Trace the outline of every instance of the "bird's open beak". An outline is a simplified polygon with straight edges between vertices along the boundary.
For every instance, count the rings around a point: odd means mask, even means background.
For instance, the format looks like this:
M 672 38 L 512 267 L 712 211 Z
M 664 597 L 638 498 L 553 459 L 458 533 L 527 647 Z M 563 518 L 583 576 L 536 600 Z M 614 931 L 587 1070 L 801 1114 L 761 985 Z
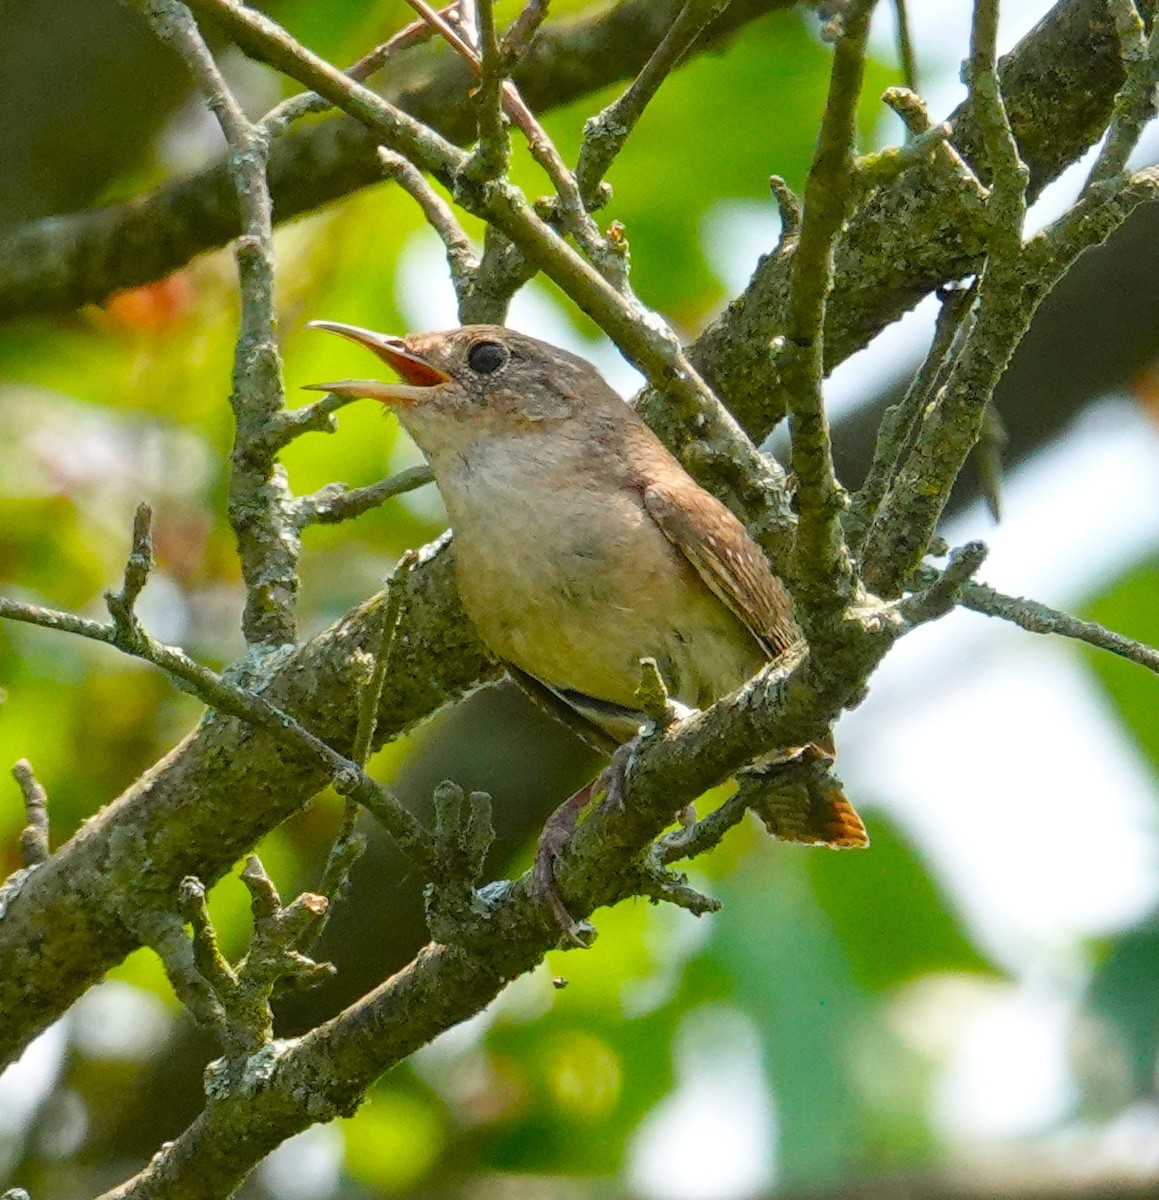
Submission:
M 349 379 L 305 385 L 306 389 L 335 393 L 340 395 L 372 398 L 389 404 L 425 398 L 431 389 L 449 381 L 450 377 L 441 370 L 407 349 L 404 339 L 337 322 L 311 321 L 307 327 L 326 330 L 340 335 L 369 349 L 390 366 L 403 379 L 402 383 L 387 383 L 382 381 Z

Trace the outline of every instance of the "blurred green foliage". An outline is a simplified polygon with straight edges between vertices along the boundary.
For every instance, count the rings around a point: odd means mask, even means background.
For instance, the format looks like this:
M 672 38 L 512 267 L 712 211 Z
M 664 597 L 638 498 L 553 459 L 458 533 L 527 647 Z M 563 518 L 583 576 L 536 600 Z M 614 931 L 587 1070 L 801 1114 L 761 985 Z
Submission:
M 753 1035 L 775 1102 L 779 1178 L 795 1187 L 928 1162 L 939 1150 L 929 1102 L 936 1063 L 898 1032 L 898 1001 L 923 980 L 998 977 L 905 833 L 876 815 L 871 854 L 833 855 L 774 845 L 748 824 L 697 870 L 699 882 L 727 902 L 720 916 L 704 920 L 640 902 L 599 914 L 600 939 L 589 953 L 553 953 L 547 968 L 515 983 L 483 1018 L 447 1036 L 380 1082 L 361 1112 L 341 1124 L 348 1195 L 419 1195 L 512 1174 L 593 1176 L 619 1192 L 634 1138 L 679 1081 L 674 1049 L 702 1013 L 731 1012 Z M 199 259 L 176 277 L 69 318 L 8 326 L 0 337 L 0 593 L 92 615 L 101 612 L 103 589 L 116 586 L 137 501 L 154 504 L 157 565 L 141 613 L 157 634 L 218 666 L 239 653 L 240 579 L 223 504 L 231 434 L 227 394 L 237 310 L 232 261 L 223 252 Z M 756 22 L 722 51 L 693 60 L 670 80 L 610 174 L 616 195 L 602 216 L 625 223 L 640 295 L 685 329 L 697 329 L 725 298 L 704 254 L 702 232 L 722 201 L 766 204 L 769 173 L 801 186 L 813 147 L 831 59 L 810 21 L 790 12 Z M 194 725 L 199 708 L 155 673 L 99 647 L 11 623 L 0 624 L 0 764 L 27 755 L 50 793 L 54 841 L 64 840 Z M 150 1056 L 96 1069 L 80 1045 L 65 1050 L 55 1090 L 19 1138 L 0 1122 L 0 1187 L 10 1168 L 38 1195 L 79 1196 L 135 1167 L 197 1111 L 200 1069 L 211 1050 L 189 1031 L 154 956 L 141 950 L 114 972 L 120 981 L 159 998 L 169 1015 L 168 1040 Z M 400 289 L 428 286 L 398 269 L 422 222 L 400 190 L 382 186 L 279 231 L 279 303 L 289 403 L 297 404 L 300 384 L 350 374 L 350 347 L 302 330 L 313 316 L 396 330 L 406 321 Z M 307 532 L 300 617 L 306 635 L 373 591 L 403 549 L 427 541 L 443 527 L 437 503 L 422 494 L 397 500 L 356 522 Z M 1089 1000 L 1128 1045 L 1135 1096 L 1152 1088 L 1159 1020 L 1155 933 L 1147 926 L 1107 946 Z M 295 490 L 305 493 L 337 479 L 362 485 L 413 460 L 414 451 L 372 404 L 344 409 L 338 435 L 301 438 L 284 456 Z M 342 964 L 344 976 L 377 978 L 405 961 L 419 939 L 417 881 L 375 858 L 334 923 L 354 919 L 358 958 Z M 280 4 L 277 15 L 318 52 L 348 63 L 409 17 L 401 1 Z M 267 838 L 260 853 L 285 894 L 314 885 L 338 816 L 332 796 Z M 1144 755 L 1159 767 L 1154 678 L 1105 655 L 1090 661 Z M 1097 620 L 1159 644 L 1158 567 L 1124 578 L 1090 607 Z M 250 924 L 245 890 L 230 878 L 210 898 L 224 948 L 241 953 Z M 420 770 L 446 720 L 386 750 L 373 766 L 385 778 Z M 549 115 L 548 129 L 573 160 L 583 122 L 611 93 Z M 15 870 L 21 813 L 12 788 L 0 808 L 0 871 Z M 867 141 L 884 116 L 876 97 L 896 74 L 871 63 L 861 118 Z M 536 821 L 500 844 L 490 868 L 498 875 L 526 863 Z M 85 1111 L 117 1114 L 88 1124 L 65 1155 L 65 1096 Z M 160 153 L 108 186 L 112 195 L 165 173 Z M 515 174 L 533 193 L 543 188 L 520 153 Z M 594 331 L 566 309 L 584 337 Z M 265 1195 L 260 1178 L 244 1194 Z

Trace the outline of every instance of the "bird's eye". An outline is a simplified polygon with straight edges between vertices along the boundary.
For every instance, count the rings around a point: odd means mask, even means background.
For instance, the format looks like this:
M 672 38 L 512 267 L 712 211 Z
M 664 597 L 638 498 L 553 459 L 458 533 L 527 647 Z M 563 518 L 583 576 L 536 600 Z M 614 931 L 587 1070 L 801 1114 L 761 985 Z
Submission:
M 504 365 L 508 358 L 508 352 L 500 343 L 491 341 L 475 342 L 468 351 L 467 362 L 472 371 L 478 374 L 489 374 L 494 372 Z

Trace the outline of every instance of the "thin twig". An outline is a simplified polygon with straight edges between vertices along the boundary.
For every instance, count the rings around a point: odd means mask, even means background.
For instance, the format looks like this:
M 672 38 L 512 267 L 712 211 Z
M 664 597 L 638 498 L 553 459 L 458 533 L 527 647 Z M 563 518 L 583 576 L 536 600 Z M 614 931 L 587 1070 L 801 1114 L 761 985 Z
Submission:
M 398 53 L 429 40 L 436 34 L 427 20 L 416 20 L 406 26 L 346 69 L 345 74 L 355 82 L 364 82 L 381 69 Z M 314 91 L 307 91 L 287 99 L 270 110 L 257 124 L 270 139 L 283 133 L 288 126 L 306 116 L 323 112 L 332 107 L 332 103 Z M 440 15 L 445 18 L 459 6 L 457 0 L 440 10 Z
M 909 450 L 920 418 L 954 358 L 954 345 L 960 342 L 972 307 L 977 285 L 975 281 L 969 288 L 955 288 L 942 293 L 942 302 L 929 351 L 900 402 L 885 411 L 878 431 L 873 459 L 862 488 L 852 500 L 846 521 L 846 533 L 851 553 L 856 557 L 860 555 L 875 520 L 884 495 Z
M 918 71 L 910 34 L 906 0 L 894 0 L 898 52 L 903 80 L 906 87 L 914 92 L 918 91 Z
M 622 261 L 618 255 L 609 255 L 609 248 L 588 213 L 575 178 L 541 125 L 510 80 L 503 79 L 500 88 L 503 110 L 525 136 L 531 154 L 550 179 L 558 196 L 565 226 L 573 234 L 593 264 L 618 288 L 623 287 Z M 411 7 L 424 16 L 465 60 L 477 76 L 483 78 L 484 68 L 480 54 L 423 0 L 407 0 Z M 483 179 L 495 178 L 491 175 L 480 174 Z M 469 164 L 464 171 L 465 176 L 471 172 Z
M 338 411 L 359 399 L 358 396 L 328 393 L 316 401 L 291 409 L 284 410 L 279 420 L 271 425 L 264 437 L 264 451 L 272 455 L 302 435 L 310 433 L 335 433 L 338 427 L 334 416 Z M 295 499 L 290 507 L 301 501 Z
M 1010 258 L 1001 256 L 988 263 L 980 282 L 977 316 L 936 403 L 928 409 L 913 450 L 889 487 L 862 556 L 867 586 L 885 596 L 895 595 L 921 562 L 956 478 L 981 433 L 990 396 L 1042 299 L 1082 252 L 1106 239 L 1139 205 L 1159 197 L 1159 170 L 1146 168 L 1115 188 L 1088 189 L 1064 215 L 1038 234 Z
M 377 648 L 369 678 L 360 695 L 358 719 L 351 757 L 361 768 L 365 766 L 372 748 L 383 687 L 388 671 L 395 637 L 402 615 L 410 573 L 418 560 L 414 551 L 407 551 L 400 559 L 390 579 Z M 321 939 L 332 912 L 341 900 L 354 864 L 365 850 L 366 841 L 356 830 L 359 806 L 353 799 L 347 798 L 339 828 L 331 845 L 318 890 L 329 900 L 329 907 L 319 920 L 304 948 L 308 951 Z
M 1122 57 L 1127 69 L 1126 79 L 1116 98 L 1113 114 L 1104 143 L 1088 175 L 1085 190 L 1107 184 L 1122 172 L 1144 126 L 1155 114 L 1154 96 L 1159 77 L 1159 24 L 1153 23 L 1150 35 L 1146 39 L 1143 22 L 1133 0 L 1116 0 L 1110 5 L 1119 37 Z
M 743 819 L 747 809 L 744 795 L 740 791 L 736 791 L 714 810 L 698 821 L 693 821 L 676 831 L 663 835 L 655 844 L 660 862 L 665 865 L 684 859 L 690 859 L 714 849 L 728 831 Z
M 178 893 L 178 911 L 192 929 L 192 946 L 196 968 L 223 1004 L 227 1004 L 237 988 L 238 980 L 234 971 L 220 950 L 208 910 L 206 889 L 202 881 L 189 875 L 181 883 Z
M 227 164 L 237 195 L 243 231 L 235 247 L 242 303 L 230 400 L 236 423 L 227 501 L 247 590 L 242 626 L 248 644 L 272 647 L 296 641 L 294 606 L 299 582 L 297 573 L 300 545 L 297 528 L 286 516 L 292 498 L 284 473 L 277 468 L 269 433 L 285 412 L 282 372 L 276 334 L 272 208 L 267 178 L 269 131 L 249 122 L 215 62 L 186 6 L 173 0 L 131 0 L 160 38 L 172 46 L 185 61 L 203 98 L 217 120 L 228 146 Z
M 590 209 L 598 208 L 601 198 L 599 188 L 609 168 L 635 127 L 647 106 L 669 74 L 677 67 L 697 38 L 725 6 L 726 0 L 688 0 L 642 69 L 625 91 L 599 113 L 586 121 L 575 176 L 584 203 Z
M 896 86 L 886 89 L 882 96 L 883 102 L 895 112 L 902 121 L 910 138 L 917 142 L 925 138 L 940 127 L 931 121 L 926 104 L 917 93 L 906 87 Z M 947 137 L 937 137 L 934 151 L 935 159 L 943 161 L 971 195 L 985 202 L 989 193 L 970 166 L 962 157 Z M 901 153 L 912 153 L 911 147 L 905 147 Z
M 335 974 L 332 964 L 316 963 L 298 948 L 305 942 L 313 940 L 314 931 L 320 927 L 331 908 L 327 896 L 303 892 L 287 905 L 283 905 L 278 889 L 268 875 L 258 855 L 250 854 L 239 877 L 250 894 L 254 928 L 250 944 L 236 971 L 239 984 L 230 1016 L 261 1044 L 267 1043 L 273 1035 L 273 1016 L 270 999 L 278 985 L 288 979 L 299 987 L 313 985 Z
M 971 53 L 964 70 L 980 128 L 991 180 L 987 214 L 990 226 L 990 258 L 1010 258 L 1021 245 L 1029 171 L 1020 157 L 1003 100 L 997 68 L 996 47 L 999 0 L 975 0 L 971 39 Z
M 11 773 L 22 794 L 27 821 L 20 838 L 22 860 L 25 867 L 31 867 L 46 862 L 51 854 L 49 835 L 50 831 L 46 791 L 36 778 L 32 767 L 27 759 L 20 759 L 12 766 Z
M 131 548 L 124 571 L 122 589 L 116 593 L 106 592 L 106 604 L 115 625 L 123 635 L 135 623 L 134 608 L 137 600 L 146 583 L 153 564 L 153 548 L 151 531 L 152 509 L 147 503 L 140 503 L 135 512 L 133 526 Z
M 506 173 L 510 148 L 504 114 L 504 75 L 506 64 L 502 56 L 496 35 L 492 0 L 476 0 L 475 6 L 480 64 L 479 73 L 480 83 L 474 98 L 476 108 L 479 137 L 474 159 L 469 169 L 485 179 L 498 179 Z
M 982 566 L 987 554 L 987 548 L 982 542 L 972 541 L 950 552 L 946 568 L 934 574 L 925 587 L 904 598 L 897 606 L 897 612 L 911 628 L 939 618 L 952 610 L 967 584 Z
M 785 179 L 775 174 L 769 177 L 770 192 L 777 207 L 781 225 L 778 241 L 783 244 L 786 240 L 795 238 L 799 232 L 802 216 L 801 202 Z
M 263 729 L 317 763 L 339 793 L 353 797 L 379 819 L 406 854 L 424 869 L 430 861 L 428 834 L 394 794 L 371 778 L 360 766 L 328 746 L 287 713 L 273 705 L 261 695 L 233 685 L 208 668 L 192 660 L 182 649 L 160 643 L 138 627 L 133 636 L 126 638 L 112 625 L 0 597 L 0 617 L 63 632 L 111 645 L 125 653 L 156 665 L 171 675 L 180 688 L 196 696 L 209 707 Z
M 947 123 L 940 123 L 909 137 L 903 146 L 890 148 L 861 156 L 854 163 L 854 182 L 857 189 L 862 192 L 886 185 L 910 168 L 929 159 L 948 139 L 951 130 Z
M 853 575 L 839 520 L 845 498 L 834 474 L 828 422 L 822 397 L 824 320 L 827 299 L 832 283 L 834 247 L 851 202 L 857 105 L 861 89 L 872 0 L 855 0 L 843 14 L 844 30 L 835 50 L 829 93 L 816 151 L 805 189 L 804 212 L 794 257 L 782 336 L 774 343 L 773 354 L 787 398 L 792 438 L 792 466 L 797 478 L 796 507 L 800 518 L 792 570 L 801 621 L 810 644 L 824 638 L 837 614 L 843 612 L 853 594 Z
M 434 480 L 430 466 L 424 463 L 406 469 L 376 483 L 356 488 L 348 488 L 341 484 L 331 484 L 310 495 L 300 497 L 297 502 L 296 517 L 300 527 L 316 524 L 335 524 L 355 518 L 379 506 L 392 498 L 426 485 Z
M 508 28 L 501 39 L 500 50 L 509 69 L 514 66 L 530 46 L 540 26 L 548 15 L 550 0 L 528 0 L 520 13 Z
M 961 589 L 958 603 L 974 612 L 1012 622 L 1027 631 L 1038 634 L 1052 634 L 1080 641 L 1110 652 L 1159 674 L 1159 649 L 1110 630 L 1095 622 L 1081 619 L 1033 600 L 1003 594 L 985 584 L 970 582 Z
M 183 917 L 174 913 L 149 910 L 135 920 L 134 925 L 142 944 L 147 945 L 158 955 L 174 993 L 195 1020 L 209 1030 L 223 1050 L 231 1045 L 231 1031 L 225 1007 L 217 991 L 199 967 L 195 941 L 185 934 Z M 199 880 L 189 876 L 178 887 L 178 909 L 196 900 L 186 895 L 187 888 L 194 887 L 204 890 Z
M 469 238 L 457 220 L 451 208 L 427 182 L 422 173 L 404 157 L 380 146 L 378 155 L 387 176 L 394 179 L 418 204 L 425 218 L 443 243 L 453 286 L 460 304 L 474 286 L 479 267 L 479 260 Z
M 353 760 L 361 766 L 367 762 L 372 747 L 383 686 L 389 667 L 391 652 L 403 610 L 411 573 L 418 561 L 416 551 L 408 550 L 401 557 L 389 581 L 387 599 L 384 609 L 379 642 L 370 677 L 361 695 L 357 728 L 352 753 Z

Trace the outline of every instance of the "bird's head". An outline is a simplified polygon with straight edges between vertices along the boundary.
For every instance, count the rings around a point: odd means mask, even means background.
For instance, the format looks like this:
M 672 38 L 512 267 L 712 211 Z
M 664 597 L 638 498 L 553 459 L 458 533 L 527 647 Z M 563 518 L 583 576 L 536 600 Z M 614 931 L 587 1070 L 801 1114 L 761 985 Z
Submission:
M 372 351 L 400 377 L 399 383 L 367 379 L 347 379 L 309 385 L 310 389 L 376 399 L 391 406 L 427 455 L 456 443 L 491 433 L 514 434 L 599 410 L 610 400 L 623 404 L 590 363 L 541 341 L 500 326 L 472 325 L 448 331 L 396 337 L 337 322 L 313 321 L 309 326 L 336 333 Z

